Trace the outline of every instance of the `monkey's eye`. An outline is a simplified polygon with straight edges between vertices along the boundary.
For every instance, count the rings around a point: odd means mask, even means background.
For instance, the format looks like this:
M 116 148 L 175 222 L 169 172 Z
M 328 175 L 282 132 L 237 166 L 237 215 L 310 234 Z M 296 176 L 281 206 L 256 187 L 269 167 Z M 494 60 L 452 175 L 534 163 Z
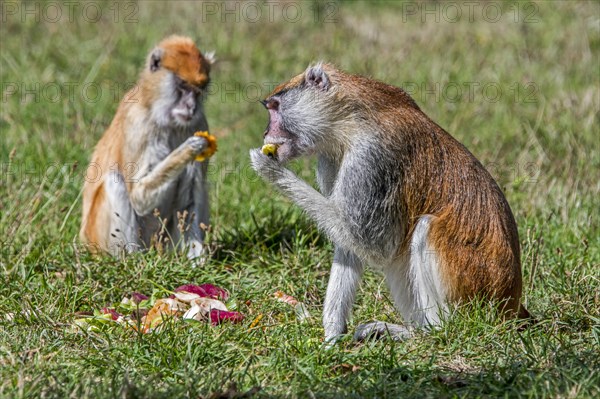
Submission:
M 179 91 L 183 94 L 190 93 L 190 92 L 196 95 L 200 93 L 201 89 L 202 88 L 189 84 L 182 80 L 181 79 L 177 87 Z

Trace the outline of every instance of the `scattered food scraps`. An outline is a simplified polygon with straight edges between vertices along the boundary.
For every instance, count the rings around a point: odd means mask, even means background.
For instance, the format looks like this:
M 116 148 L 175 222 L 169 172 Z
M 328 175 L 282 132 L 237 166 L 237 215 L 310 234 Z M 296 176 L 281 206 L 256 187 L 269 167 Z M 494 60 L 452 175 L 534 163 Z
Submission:
M 281 302 L 287 303 L 288 304 L 292 306 L 294 306 L 299 302 L 292 296 L 288 295 L 281 291 L 277 291 L 274 293 L 274 297 Z
M 286 303 L 293 307 L 296 313 L 297 319 L 301 322 L 308 320 L 311 316 L 306 305 L 298 300 L 292 296 L 286 294 L 281 291 L 275 291 L 274 296 L 278 301 Z
M 195 299 L 190 302 L 191 307 L 183 316 L 184 319 L 194 319 L 200 321 L 207 320 L 210 314 L 213 309 L 227 311 L 226 306 L 220 301 L 212 298 L 204 297 L 200 297 Z
M 210 297 L 216 299 L 227 300 L 229 296 L 227 291 L 219 287 L 215 286 L 211 284 L 193 285 L 189 284 L 190 285 L 183 285 L 175 289 L 175 292 L 181 292 L 181 291 L 198 294 L 201 297 Z
M 158 299 L 150 310 L 146 316 L 142 317 L 141 322 L 143 328 L 142 331 L 145 332 L 155 328 L 164 321 L 170 318 L 174 318 L 183 314 L 184 310 L 186 309 L 186 305 L 182 302 L 177 301 L 176 299 L 167 298 L 165 299 Z
M 226 322 L 239 323 L 244 319 L 244 315 L 238 312 L 229 310 L 223 302 L 229 298 L 228 292 L 222 288 L 209 284 L 196 285 L 188 284 L 176 288 L 174 293 L 168 297 L 162 298 L 149 297 L 136 291 L 128 297 L 124 297 L 120 303 L 113 307 L 105 307 L 89 316 L 76 319 L 74 325 L 87 331 L 98 330 L 103 325 L 113 323 L 126 326 L 143 333 L 157 331 L 160 325 L 167 320 L 191 319 L 216 325 Z M 235 306 L 234 302 L 229 306 Z
M 101 309 L 102 314 L 107 314 L 111 315 L 112 320 L 118 320 L 118 318 L 124 316 L 119 313 L 113 308 L 109 308 L 105 307 Z
M 255 328 L 260 322 L 262 319 L 264 315 L 261 312 L 252 322 L 248 330 L 248 332 Z
M 223 321 L 240 322 L 243 320 L 243 316 L 241 313 L 216 309 L 211 309 L 210 314 L 210 319 L 212 324 L 215 325 L 221 324 Z

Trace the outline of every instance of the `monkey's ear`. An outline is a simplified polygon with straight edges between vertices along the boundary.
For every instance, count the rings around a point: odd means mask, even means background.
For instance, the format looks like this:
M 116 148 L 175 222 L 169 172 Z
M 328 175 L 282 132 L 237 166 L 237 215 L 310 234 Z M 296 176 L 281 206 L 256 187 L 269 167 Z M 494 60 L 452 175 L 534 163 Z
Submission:
M 151 72 L 155 72 L 156 71 L 160 68 L 161 64 L 162 57 L 164 52 L 162 48 L 155 48 L 150 55 L 149 60 L 149 68 Z
M 203 54 L 204 59 L 209 63 L 209 64 L 214 65 L 217 60 L 215 56 L 215 52 L 214 51 L 210 51 Z
M 328 76 L 324 70 L 321 63 L 310 67 L 306 70 L 305 75 L 305 80 L 308 85 L 316 87 L 324 91 L 328 90 L 330 85 L 330 81 Z

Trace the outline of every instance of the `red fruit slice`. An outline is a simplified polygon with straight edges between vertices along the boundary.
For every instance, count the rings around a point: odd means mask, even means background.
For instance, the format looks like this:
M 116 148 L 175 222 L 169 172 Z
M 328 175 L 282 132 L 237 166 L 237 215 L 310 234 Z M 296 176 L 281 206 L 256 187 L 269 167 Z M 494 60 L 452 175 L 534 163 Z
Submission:
M 145 295 L 137 292 L 133 292 L 131 295 L 131 301 L 135 303 L 136 304 L 138 304 L 144 300 L 147 300 L 148 298 L 149 297 Z
M 219 287 L 215 286 L 211 284 L 204 284 L 200 285 L 186 284 L 188 285 L 183 285 L 175 289 L 175 292 L 183 291 L 193 293 L 198 295 L 202 297 L 209 297 L 214 299 L 227 300 L 229 296 L 227 291 Z
M 102 314 L 110 314 L 113 321 L 114 320 L 118 320 L 119 317 L 122 316 L 121 314 L 117 312 L 114 308 L 109 308 L 105 307 L 101 309 Z
M 226 311 L 215 309 L 211 309 L 210 316 L 211 324 L 216 325 L 220 324 L 224 321 L 230 321 L 228 322 L 238 323 L 242 321 L 244 317 L 241 313 L 233 311 Z

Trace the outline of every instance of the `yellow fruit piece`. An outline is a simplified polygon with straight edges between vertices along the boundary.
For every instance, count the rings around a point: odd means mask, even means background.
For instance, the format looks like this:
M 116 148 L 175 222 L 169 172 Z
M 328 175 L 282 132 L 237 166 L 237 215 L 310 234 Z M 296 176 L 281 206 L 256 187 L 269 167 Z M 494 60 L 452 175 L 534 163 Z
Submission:
M 248 329 L 248 333 L 249 332 L 253 329 L 259 324 L 262 319 L 264 315 L 261 313 L 258 314 L 258 315 L 253 321 Z
M 173 318 L 181 315 L 186 308 L 185 304 L 175 299 L 167 298 L 164 299 L 160 299 L 156 301 L 153 307 L 142 319 L 142 331 L 147 332 L 151 329 L 155 328 L 165 320 L 169 318 Z
M 275 156 L 278 148 L 278 145 L 274 144 L 266 144 L 262 146 L 261 150 L 264 155 L 267 155 L 273 157 Z
M 216 137 L 208 133 L 208 131 L 199 132 L 194 133 L 194 136 L 203 137 L 208 141 L 208 147 L 204 151 L 196 156 L 195 161 L 201 162 L 211 157 L 217 150 L 217 146 Z

